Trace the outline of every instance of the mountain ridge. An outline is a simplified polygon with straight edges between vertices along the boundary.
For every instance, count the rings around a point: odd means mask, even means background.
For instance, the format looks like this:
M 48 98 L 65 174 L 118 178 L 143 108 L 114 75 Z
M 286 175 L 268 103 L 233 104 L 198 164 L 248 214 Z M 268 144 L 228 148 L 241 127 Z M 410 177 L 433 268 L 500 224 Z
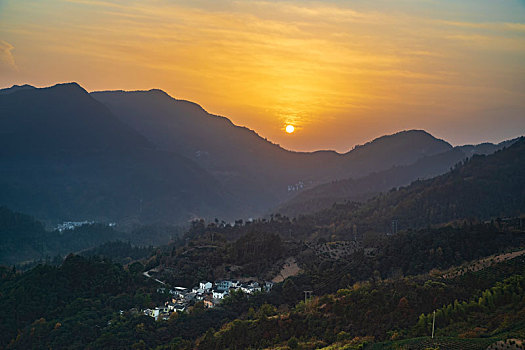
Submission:
M 35 216 L 47 222 L 95 220 L 100 221 L 120 221 L 129 224 L 138 220 L 177 222 L 186 222 L 196 217 L 218 215 L 228 216 L 232 214 L 231 206 L 237 201 L 230 196 L 212 176 L 192 161 L 176 153 L 159 150 L 141 134 L 116 118 L 106 106 L 96 100 L 76 83 L 67 83 L 41 89 L 25 89 L 5 95 L 0 94 L 0 128 L 3 133 L 0 143 L 0 164 L 3 170 L 0 174 L 0 183 L 3 187 L 0 197 L 0 204 Z
M 457 146 L 445 152 L 421 158 L 412 164 L 399 166 L 379 172 L 375 172 L 360 178 L 338 180 L 320 185 L 304 190 L 278 207 L 273 211 L 290 216 L 311 213 L 330 207 L 335 203 L 341 203 L 347 201 L 364 201 L 382 192 L 387 191 L 394 187 L 405 186 L 416 180 L 429 178 L 446 173 L 451 168 L 458 163 L 476 154 L 481 155 L 491 154 L 516 142 L 519 138 L 511 139 L 497 144 L 487 143 L 476 145 Z
M 87 215 L 115 221 L 119 220 L 180 223 L 195 218 L 221 217 L 229 220 L 259 216 L 295 195 L 297 190 L 336 180 L 361 177 L 397 166 L 409 165 L 422 158 L 450 150 L 453 146 L 422 130 L 409 130 L 379 137 L 342 154 L 332 151 L 300 152 L 290 151 L 263 138 L 254 131 L 234 124 L 226 117 L 212 115 L 194 102 L 175 99 L 158 89 L 129 92 L 117 91 L 89 93 L 77 83 L 64 83 L 45 88 L 12 87 L 9 93 L 0 93 L 0 128 L 3 134 L 0 140 L 0 162 L 5 170 L 0 177 L 0 182 L 6 189 L 0 197 L 0 203 L 47 221 L 82 219 Z M 53 196 L 51 191 L 58 191 L 59 196 Z
M 418 133 L 430 136 L 452 147 L 449 143 L 442 139 L 436 138 L 426 131 L 422 129 L 412 129 L 399 131 L 392 134 L 378 136 L 363 144 L 356 144 L 352 149 L 342 152 L 330 149 L 322 149 L 311 151 L 298 151 L 285 148 L 280 145 L 265 138 L 257 133 L 256 131 L 245 126 L 238 125 L 232 122 L 228 117 L 208 112 L 205 108 L 198 103 L 190 100 L 180 99 L 173 97 L 163 90 L 158 88 L 153 88 L 148 90 L 96 90 L 89 93 L 102 101 L 108 101 L 101 95 L 108 95 L 145 94 L 157 94 L 169 99 L 177 103 L 181 103 L 191 105 L 200 111 L 205 113 L 210 117 L 225 120 L 231 125 L 252 132 L 260 138 L 277 147 L 285 151 L 297 154 L 333 153 L 333 154 L 342 156 L 347 155 L 364 146 L 368 146 L 374 143 L 382 142 L 392 137 L 404 135 L 402 134 Z
M 228 118 L 210 114 L 197 104 L 183 100 L 178 100 L 159 90 L 125 92 L 121 91 L 93 92 L 94 97 L 108 106 L 121 121 L 140 131 L 152 142 L 162 149 L 176 151 L 193 160 L 211 173 L 232 192 L 240 196 L 250 196 L 258 199 L 253 209 L 261 215 L 270 207 L 287 199 L 292 195 L 286 188 L 297 186 L 311 186 L 336 179 L 362 175 L 375 171 L 384 170 L 394 165 L 410 163 L 425 155 L 443 151 L 451 147 L 448 143 L 437 139 L 423 131 L 408 131 L 377 138 L 370 142 L 345 153 L 338 153 L 334 151 L 299 152 L 287 150 L 276 144 L 264 139 L 254 131 L 234 124 Z M 382 148 L 383 160 L 376 161 L 373 153 Z M 401 145 L 398 154 L 394 154 L 396 142 Z M 264 191 L 254 191 L 254 188 L 264 188 Z

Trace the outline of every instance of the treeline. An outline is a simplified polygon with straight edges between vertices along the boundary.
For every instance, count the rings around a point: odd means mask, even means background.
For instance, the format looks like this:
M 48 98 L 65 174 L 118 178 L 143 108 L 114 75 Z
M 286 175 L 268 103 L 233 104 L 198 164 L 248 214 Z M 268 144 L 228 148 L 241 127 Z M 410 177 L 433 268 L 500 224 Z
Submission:
M 298 286 L 299 290 L 313 290 L 319 294 L 330 293 L 357 282 L 371 280 L 378 280 L 426 273 L 434 269 L 442 270 L 509 249 L 514 249 L 525 244 L 525 234 L 500 233 L 497 227 L 491 224 L 475 224 L 465 223 L 457 227 L 449 226 L 436 229 L 427 229 L 403 232 L 390 236 L 378 236 L 368 242 L 368 247 L 361 249 L 341 260 L 327 261 L 319 257 L 312 250 L 306 249 L 297 254 L 296 258 L 306 274 L 292 279 Z
M 310 240 L 322 237 L 328 240 L 363 239 L 375 234 L 392 233 L 392 221 L 396 221 L 398 230 L 419 229 L 437 226 L 459 220 L 485 220 L 493 218 L 518 216 L 525 211 L 525 138 L 521 138 L 512 145 L 491 155 L 476 155 L 458 165 L 448 173 L 428 180 L 414 182 L 406 187 L 394 188 L 363 203 L 348 202 L 343 204 L 335 204 L 330 208 L 311 214 L 292 218 L 279 214 L 272 215 L 266 218 L 245 222 L 239 219 L 232 224 L 217 220 L 207 224 L 202 221 L 195 221 L 186 236 L 188 238 L 218 235 L 227 240 L 235 240 L 246 234 L 256 232 L 270 232 L 279 234 L 283 239 Z
M 244 235 L 232 242 L 225 240 L 219 233 L 211 232 L 207 235 L 195 236 L 184 244 L 179 242 L 157 250 L 157 253 L 146 261 L 145 269 L 160 268 L 160 278 L 174 285 L 190 287 L 203 280 L 215 280 L 225 278 L 237 278 L 247 276 L 253 276 L 263 279 L 268 278 L 279 270 L 281 265 L 279 262 L 286 258 L 294 245 L 282 241 L 278 234 L 264 232 L 251 232 Z
M 425 273 L 433 269 L 444 269 L 525 244 L 525 235 L 518 232 L 502 232 L 497 222 L 485 224 L 466 221 L 443 227 L 403 231 L 391 236 L 371 234 L 364 240 L 362 248 L 344 258 L 328 261 L 301 242 L 286 240 L 280 235 L 257 230 L 266 225 L 261 221 L 233 228 L 239 232 L 248 232 L 233 242 L 225 239 L 222 231 L 228 228 L 204 228 L 204 222 L 199 224 L 202 231 L 197 234 L 192 230 L 186 235 L 187 241 L 183 240 L 158 250 L 145 264 L 147 269 L 160 268 L 162 279 L 175 285 L 192 286 L 202 280 L 211 280 L 249 276 L 257 276 L 268 279 L 277 274 L 286 258 L 294 257 L 305 273 L 292 279 L 299 290 L 314 290 L 319 293 L 329 293 L 359 281 L 389 278 Z M 268 225 L 286 221 L 288 218 L 280 216 L 267 221 Z
M 409 267 L 423 260 L 426 253 L 414 254 L 420 248 L 414 235 L 421 235 L 429 242 L 428 249 L 442 248 L 445 260 L 455 256 L 459 260 L 503 247 L 508 243 L 516 244 L 516 236 L 491 233 L 499 238 L 492 240 L 490 230 L 467 225 L 462 235 L 460 227 L 399 234 L 380 244 L 386 245 L 409 246 L 408 250 L 394 250 L 367 256 L 351 268 L 339 265 L 319 267 L 275 286 L 272 292 L 248 297 L 241 293 L 234 293 L 219 307 L 207 311 L 200 302 L 187 312 L 173 315 L 169 321 L 156 321 L 137 312 L 140 308 L 153 307 L 165 300 L 156 290 L 158 286 L 141 274 L 145 267 L 140 263 L 131 264 L 128 269 L 104 259 L 69 255 L 61 266 L 42 265 L 22 274 L 9 268 L 0 268 L 0 309 L 5 310 L 0 317 L 0 346 L 15 349 L 34 348 L 36 343 L 41 348 L 110 348 L 207 349 L 226 348 L 235 349 L 300 345 L 305 349 L 366 339 L 375 341 L 406 338 L 414 335 L 419 315 L 428 314 L 444 305 L 474 301 L 479 304 L 478 296 L 490 297 L 484 291 L 511 276 L 524 274 L 525 258 L 521 257 L 475 272 L 468 272 L 452 279 L 436 274 L 383 279 L 389 275 L 390 264 L 400 264 L 406 261 Z M 197 241 L 180 248 L 190 259 L 206 251 L 210 252 L 199 256 L 211 258 L 214 249 L 224 249 L 228 258 L 249 261 L 252 253 L 261 260 L 279 258 L 278 235 L 267 234 L 262 236 L 246 236 L 233 243 L 214 241 L 221 248 L 211 248 L 208 241 Z M 512 310 L 520 310 L 516 297 L 505 298 L 510 304 L 502 303 L 494 289 L 490 291 L 495 304 L 487 300 L 487 312 L 496 313 L 485 333 L 492 334 L 502 327 L 510 305 Z M 476 318 L 461 319 L 465 333 L 473 328 Z M 306 303 L 298 301 L 304 298 L 303 290 L 314 290 L 314 297 Z M 509 295 L 509 288 L 502 287 L 501 295 Z M 397 255 L 396 260 L 386 260 L 387 255 Z M 261 242 L 266 242 L 268 249 L 260 249 Z M 418 265 L 423 270 L 434 266 Z M 461 245 L 473 247 L 458 250 Z M 480 249 L 484 242 L 488 248 Z M 371 265 L 354 269 L 358 265 Z M 335 291 L 328 295 L 323 291 Z
M 309 240 L 321 237 L 328 240 L 355 239 L 363 240 L 378 233 L 383 234 L 392 231 L 392 220 L 396 220 L 398 230 L 418 229 L 457 220 L 484 219 L 519 215 L 525 211 L 525 138 L 521 138 L 511 146 L 488 156 L 475 156 L 446 174 L 426 181 L 417 181 L 406 187 L 394 189 L 363 204 L 354 203 L 338 204 L 329 209 L 313 214 L 291 219 L 278 214 L 262 219 L 246 222 L 239 220 L 232 225 L 218 220 L 207 225 L 202 221 L 196 221 L 184 238 L 190 240 L 200 237 L 207 237 L 233 241 L 248 234 L 258 234 L 262 232 L 277 234 L 284 240 Z M 42 260 L 97 246 L 105 242 L 118 239 L 140 245 L 163 244 L 180 236 L 181 229 L 176 227 L 149 226 L 136 228 L 130 232 L 124 233 L 102 225 L 87 225 L 71 231 L 47 232 L 41 224 L 31 217 L 0 207 L 0 263 L 13 264 L 33 260 Z

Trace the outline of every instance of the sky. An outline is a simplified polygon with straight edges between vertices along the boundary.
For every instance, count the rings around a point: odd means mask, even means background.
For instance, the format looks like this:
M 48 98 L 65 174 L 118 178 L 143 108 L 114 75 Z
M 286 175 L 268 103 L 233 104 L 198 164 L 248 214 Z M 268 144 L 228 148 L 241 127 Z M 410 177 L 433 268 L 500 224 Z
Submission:
M 88 90 L 140 90 L 159 88 L 176 98 L 194 101 L 211 113 L 226 116 L 236 124 L 254 129 L 258 134 L 288 149 L 306 151 L 329 149 L 345 152 L 376 137 L 406 129 L 423 129 L 454 144 L 497 142 L 525 134 L 525 1 L 507 0 L 328 0 L 322 1 L 282 0 L 0 0 L 0 88 L 25 83 L 41 87 L 74 80 Z M 294 133 L 286 134 L 285 127 L 290 124 L 296 128 Z

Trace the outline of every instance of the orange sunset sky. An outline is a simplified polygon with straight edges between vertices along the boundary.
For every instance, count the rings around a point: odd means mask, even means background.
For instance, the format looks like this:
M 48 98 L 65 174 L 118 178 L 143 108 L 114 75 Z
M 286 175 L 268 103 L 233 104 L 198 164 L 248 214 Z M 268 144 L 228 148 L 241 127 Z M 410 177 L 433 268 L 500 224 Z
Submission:
M 342 152 L 380 135 L 410 128 L 423 129 L 454 144 L 495 142 L 525 134 L 525 1 L 379 0 L 333 1 L 163 0 L 0 0 L 0 87 L 26 83 L 37 86 L 46 86 L 61 82 L 76 81 L 89 91 L 117 89 L 131 90 L 161 88 L 174 97 L 197 102 L 211 113 L 227 116 L 235 123 L 254 129 L 262 136 L 289 149 L 301 150 L 333 149 Z M 285 133 L 287 123 L 295 127 L 295 133 Z

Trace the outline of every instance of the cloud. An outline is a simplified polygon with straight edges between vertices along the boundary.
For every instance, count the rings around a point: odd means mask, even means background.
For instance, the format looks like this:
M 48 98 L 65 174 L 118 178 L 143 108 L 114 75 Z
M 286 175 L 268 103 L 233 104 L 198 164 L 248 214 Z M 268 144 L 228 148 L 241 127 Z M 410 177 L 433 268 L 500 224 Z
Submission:
M 12 54 L 12 50 L 14 49 L 14 46 L 13 46 L 7 42 L 2 40 L 0 40 L 0 66 L 7 67 L 12 70 L 18 70 L 18 68 L 15 62 L 14 58 Z
M 465 28 L 481 30 L 486 30 L 494 32 L 503 32 L 508 31 L 517 32 L 521 32 L 525 31 L 525 23 L 515 22 L 466 22 L 443 20 L 434 20 L 435 23 L 441 25 L 461 28 Z
M 346 1 L 292 0 L 50 0 L 45 2 L 32 1 L 30 6 L 21 1 L 13 1 L 1 30 L 17 47 L 16 58 L 26 74 L 53 80 L 61 76 L 71 76 L 91 88 L 102 89 L 113 88 L 142 89 L 146 87 L 161 87 L 177 97 L 197 101 L 214 113 L 227 115 L 239 124 L 249 126 L 278 141 L 283 121 L 291 121 L 307 130 L 320 128 L 323 124 L 355 122 L 387 115 L 420 121 L 434 115 L 453 116 L 496 105 L 517 105 L 524 109 L 521 75 L 525 50 L 525 22 L 513 12 L 520 12 L 512 6 L 513 14 L 508 16 L 473 15 L 468 9 L 430 0 L 421 5 L 415 0 L 379 0 L 370 4 L 365 0 Z M 16 71 L 12 45 L 0 40 L 0 73 Z

